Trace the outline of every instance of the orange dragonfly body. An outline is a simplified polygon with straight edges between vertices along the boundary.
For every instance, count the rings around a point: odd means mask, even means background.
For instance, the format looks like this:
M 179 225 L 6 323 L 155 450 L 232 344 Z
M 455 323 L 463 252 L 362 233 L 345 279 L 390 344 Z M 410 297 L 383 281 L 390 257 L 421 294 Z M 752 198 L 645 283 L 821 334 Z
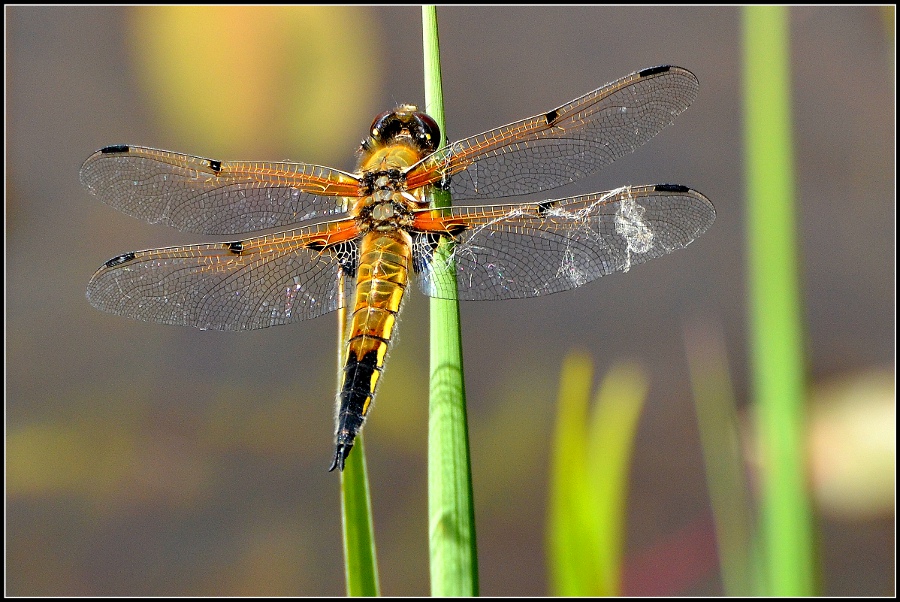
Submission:
M 646 142 L 689 106 L 699 90 L 696 76 L 681 67 L 663 66 L 636 72 L 555 109 L 442 147 L 440 130 L 432 118 L 407 104 L 377 116 L 361 145 L 358 170 L 352 173 L 310 164 L 282 162 L 227 162 L 123 144 L 104 148 L 87 158 L 80 173 L 82 183 L 103 201 L 135 217 L 190 232 L 229 235 L 295 226 L 289 230 L 227 242 L 174 247 L 127 253 L 109 260 L 93 275 L 87 289 L 88 300 L 99 309 L 141 320 L 219 330 L 249 330 L 300 321 L 335 311 L 344 301 L 340 281 L 354 282 L 332 467 L 342 469 L 371 405 L 404 294 L 412 279 L 426 295 L 478 301 L 530 297 L 572 289 L 597 278 L 686 246 L 710 226 L 716 214 L 708 199 L 690 188 L 671 184 L 628 186 L 609 191 L 537 202 L 431 208 L 428 195 L 436 186 L 450 191 L 454 201 L 483 201 L 532 193 L 564 185 L 595 171 Z M 456 273 L 455 287 L 445 286 L 442 274 Z M 449 254 L 437 252 L 443 243 L 452 243 Z

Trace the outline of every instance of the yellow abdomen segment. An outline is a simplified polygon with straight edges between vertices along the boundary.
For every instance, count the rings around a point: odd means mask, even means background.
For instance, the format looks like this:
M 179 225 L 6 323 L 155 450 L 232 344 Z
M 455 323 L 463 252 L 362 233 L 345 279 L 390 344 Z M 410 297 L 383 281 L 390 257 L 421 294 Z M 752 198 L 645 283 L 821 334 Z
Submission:
M 374 395 L 403 296 L 409 280 L 408 272 L 411 259 L 411 240 L 409 234 L 400 230 L 382 232 L 372 231 L 364 235 L 360 243 L 355 298 L 348 331 L 347 351 L 344 367 L 344 376 L 340 394 L 340 407 L 337 419 L 336 452 L 332 469 L 343 466 L 343 462 L 352 447 L 354 439 L 362 426 Z

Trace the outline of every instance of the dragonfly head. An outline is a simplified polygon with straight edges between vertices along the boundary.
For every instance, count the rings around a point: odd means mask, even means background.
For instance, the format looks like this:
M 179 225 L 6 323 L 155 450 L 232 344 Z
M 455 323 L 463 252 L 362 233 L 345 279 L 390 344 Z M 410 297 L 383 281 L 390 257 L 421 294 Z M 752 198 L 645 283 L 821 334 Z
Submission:
M 401 105 L 393 110 L 384 112 L 375 117 L 369 131 L 369 137 L 362 141 L 362 150 L 372 150 L 396 141 L 408 141 L 424 154 L 431 153 L 439 147 L 441 137 L 440 129 L 434 119 L 425 113 L 419 111 L 415 105 Z

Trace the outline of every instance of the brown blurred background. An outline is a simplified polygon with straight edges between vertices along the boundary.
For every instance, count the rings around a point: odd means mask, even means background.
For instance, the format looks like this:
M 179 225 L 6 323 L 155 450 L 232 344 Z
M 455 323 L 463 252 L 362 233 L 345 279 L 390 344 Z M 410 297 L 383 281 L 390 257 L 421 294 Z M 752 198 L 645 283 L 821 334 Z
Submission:
M 140 144 L 222 159 L 298 160 L 352 169 L 355 149 L 374 115 L 401 102 L 423 102 L 420 11 L 416 8 L 7 8 L 7 375 L 7 594 L 20 595 L 343 595 L 344 589 L 337 474 L 326 473 L 332 454 L 335 319 L 242 333 L 207 332 L 135 322 L 95 311 L 84 298 L 85 284 L 99 264 L 124 251 L 202 241 L 199 237 L 141 223 L 98 202 L 78 185 L 79 164 L 94 150 L 113 143 Z M 690 68 L 702 82 L 699 99 L 671 128 L 600 174 L 563 190 L 566 195 L 644 183 L 677 183 L 699 189 L 719 211 L 714 227 L 686 250 L 570 292 L 533 300 L 464 304 L 462 315 L 482 590 L 483 595 L 547 594 L 543 547 L 549 443 L 560 364 L 571 348 L 589 351 L 599 378 L 615 361 L 640 361 L 651 379 L 650 397 L 638 432 L 629 501 L 625 593 L 722 594 L 682 335 L 687 324 L 722 331 L 739 402 L 749 400 L 745 323 L 743 183 L 739 9 L 727 8 L 502 8 L 439 8 L 447 123 L 451 140 L 544 111 L 637 69 L 668 63 Z M 826 453 L 813 457 L 825 595 L 888 595 L 894 592 L 893 452 L 895 332 L 894 9 L 809 7 L 791 10 L 797 186 L 813 433 Z M 426 487 L 428 301 L 416 292 L 408 301 L 366 437 L 383 593 L 428 594 Z M 851 486 L 833 476 L 856 452 L 887 432 L 888 454 L 858 461 Z M 838 419 L 819 421 L 819 407 L 846 407 Z

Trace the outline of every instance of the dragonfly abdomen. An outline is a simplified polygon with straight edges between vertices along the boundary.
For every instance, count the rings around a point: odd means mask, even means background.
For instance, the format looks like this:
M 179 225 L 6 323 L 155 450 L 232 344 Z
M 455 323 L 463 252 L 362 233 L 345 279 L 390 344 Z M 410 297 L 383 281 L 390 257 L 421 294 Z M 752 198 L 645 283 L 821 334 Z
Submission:
M 337 468 L 343 470 L 345 459 L 349 454 L 355 438 L 362 427 L 374 396 L 403 296 L 407 285 L 411 253 L 411 239 L 405 231 L 373 231 L 365 234 L 361 242 L 353 312 L 350 318 L 344 374 L 340 394 L 340 405 L 337 418 L 336 445 L 334 460 L 330 470 Z

